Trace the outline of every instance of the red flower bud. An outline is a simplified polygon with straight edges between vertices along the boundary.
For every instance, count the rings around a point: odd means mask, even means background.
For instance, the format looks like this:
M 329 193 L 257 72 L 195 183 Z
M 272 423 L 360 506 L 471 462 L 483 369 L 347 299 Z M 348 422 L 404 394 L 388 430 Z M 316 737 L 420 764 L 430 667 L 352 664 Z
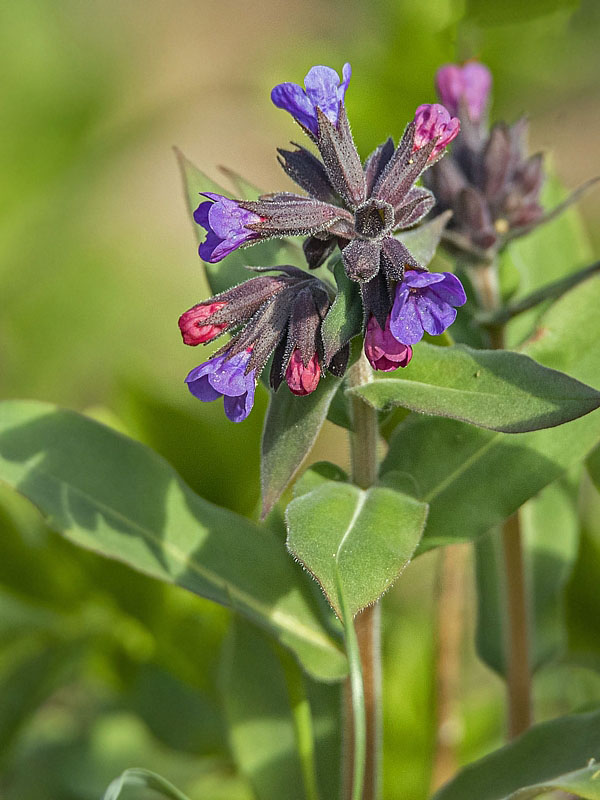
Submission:
M 299 396 L 304 396 L 310 394 L 317 388 L 321 374 L 321 370 L 316 352 L 311 358 L 305 367 L 299 350 L 297 347 L 293 352 L 286 370 L 285 378 L 291 392 Z
M 210 341 L 220 334 L 227 327 L 227 323 L 223 324 L 202 324 L 206 319 L 226 305 L 224 302 L 214 302 L 209 304 L 198 304 L 181 315 L 179 319 L 179 327 L 181 331 L 184 343 L 192 346 Z
M 383 331 L 373 315 L 368 321 L 364 344 L 365 353 L 373 369 L 386 372 L 394 370 L 400 367 L 407 367 L 412 357 L 412 348 L 408 345 L 399 342 L 390 331 L 390 318 L 389 314 Z

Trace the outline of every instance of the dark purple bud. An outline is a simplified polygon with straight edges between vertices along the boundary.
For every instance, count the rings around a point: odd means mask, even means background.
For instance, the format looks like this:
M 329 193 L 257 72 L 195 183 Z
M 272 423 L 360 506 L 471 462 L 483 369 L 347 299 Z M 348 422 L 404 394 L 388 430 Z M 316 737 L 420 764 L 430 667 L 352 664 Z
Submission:
M 402 204 L 407 194 L 421 174 L 428 166 L 430 156 L 435 146 L 435 142 L 431 141 L 416 150 L 414 149 L 415 133 L 416 126 L 413 120 L 407 127 L 401 140 L 396 150 L 381 173 L 375 184 L 372 195 L 386 201 L 395 208 Z
M 296 145 L 297 150 L 293 151 L 278 149 L 279 156 L 278 161 L 288 176 L 303 189 L 316 199 L 327 202 L 336 201 L 336 194 L 330 183 L 328 175 L 322 162 L 308 150 Z
M 319 124 L 318 139 L 317 143 L 331 184 L 338 193 L 350 207 L 357 207 L 366 199 L 366 184 L 364 171 L 353 139 L 344 107 L 341 107 L 337 128 L 320 109 L 316 110 Z
M 407 228 L 415 225 L 429 213 L 436 203 L 436 199 L 432 193 L 426 189 L 419 187 L 412 187 L 395 210 L 395 217 L 394 228 Z
M 272 102 L 278 107 L 289 112 L 300 124 L 314 135 L 318 136 L 317 107 L 323 112 L 333 125 L 337 125 L 340 106 L 344 101 L 345 94 L 351 77 L 351 66 L 347 62 L 343 67 L 341 83 L 337 72 L 332 68 L 325 66 L 315 66 L 310 69 L 304 80 L 305 89 L 298 85 L 290 82 L 280 84 L 274 87 L 271 93 Z
M 304 254 L 306 258 L 309 269 L 315 269 L 322 265 L 333 252 L 336 246 L 336 239 L 332 237 L 321 238 L 321 236 L 313 236 L 305 239 L 302 246 Z
M 280 194 L 273 198 L 267 198 L 256 201 L 248 201 L 240 202 L 242 208 L 254 213 L 259 220 L 255 223 L 251 223 L 250 227 L 256 236 L 263 238 L 273 236 L 298 235 L 312 235 L 319 232 L 323 232 L 333 227 L 340 220 L 352 224 L 352 215 L 344 209 L 318 200 L 290 193 L 286 195 Z
M 346 273 L 351 280 L 360 283 L 369 281 L 378 273 L 380 266 L 381 243 L 377 241 L 372 241 L 359 239 L 355 239 L 348 244 L 342 251 L 342 256 Z
M 221 260 L 246 242 L 258 238 L 258 234 L 247 228 L 248 224 L 255 224 L 261 221 L 260 216 L 241 207 L 236 201 L 215 193 L 203 193 L 209 200 L 200 204 L 194 213 L 194 218 L 197 223 L 206 229 L 207 235 L 205 241 L 199 245 L 199 255 L 204 261 L 215 263 Z
M 510 129 L 505 123 L 497 123 L 492 129 L 483 154 L 483 177 L 484 181 L 483 190 L 488 202 L 493 204 L 506 193 L 507 186 L 517 158 L 517 154 L 513 152 Z
M 328 365 L 328 369 L 329 373 L 337 377 L 342 377 L 345 373 L 349 360 L 350 352 L 350 344 L 348 343 L 333 355 Z
M 376 182 L 394 153 L 395 147 L 392 139 L 388 138 L 382 145 L 378 146 L 368 158 L 365 164 L 364 170 L 365 174 L 367 195 L 370 195 Z
M 385 273 L 388 279 L 397 280 L 403 280 L 405 269 L 411 267 L 421 267 L 406 247 L 399 239 L 392 237 L 386 237 L 382 243 L 382 259 Z
M 315 352 L 306 365 L 301 356 L 299 349 L 295 349 L 293 352 L 287 367 L 285 378 L 291 392 L 296 395 L 303 396 L 310 394 L 317 388 L 321 374 L 321 370 L 317 355 Z
M 423 104 L 417 108 L 414 119 L 415 125 L 415 130 L 413 146 L 413 151 L 417 151 L 434 140 L 435 145 L 428 158 L 429 163 L 436 160 L 450 142 L 454 141 L 460 130 L 460 122 L 458 118 L 450 115 L 444 106 L 437 104 Z
M 255 373 L 253 369 L 246 375 L 246 370 L 250 357 L 250 352 L 243 352 L 228 358 L 226 353 L 215 357 L 197 367 L 190 372 L 186 378 L 189 390 L 196 397 L 204 402 L 211 402 L 223 396 L 225 413 L 232 422 L 239 422 L 245 419 L 251 411 L 254 402 L 255 382 Z
M 459 279 L 451 273 L 433 273 L 411 270 L 405 272 L 404 279 L 397 286 L 390 322 L 390 331 L 398 341 L 411 345 L 421 340 L 425 332 L 434 335 L 441 335 L 454 321 L 457 313 L 455 307 L 463 305 L 466 301 L 466 295 Z
M 375 317 L 371 316 L 368 322 L 364 343 L 364 351 L 373 369 L 381 371 L 388 372 L 408 365 L 412 357 L 412 348 L 396 339 L 390 329 L 390 316 L 387 317 L 384 329 L 381 328 Z
M 436 88 L 441 102 L 452 115 L 458 115 L 464 105 L 471 120 L 476 123 L 481 119 L 487 105 L 492 83 L 492 77 L 490 71 L 482 64 L 473 61 L 466 64 L 462 67 L 453 64 L 445 65 L 438 70 L 436 76 Z
M 203 304 L 199 304 L 186 311 L 179 319 L 179 327 L 185 344 L 194 346 L 199 344 L 208 342 L 215 338 L 228 327 L 228 323 L 220 324 L 205 324 L 206 319 L 227 305 L 225 302 L 211 302 Z

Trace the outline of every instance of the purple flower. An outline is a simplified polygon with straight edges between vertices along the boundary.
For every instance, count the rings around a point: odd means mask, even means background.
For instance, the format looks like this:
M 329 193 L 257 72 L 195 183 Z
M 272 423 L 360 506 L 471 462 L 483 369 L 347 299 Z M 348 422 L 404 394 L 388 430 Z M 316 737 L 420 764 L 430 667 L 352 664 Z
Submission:
M 407 270 L 403 279 L 397 286 L 391 313 L 390 328 L 392 334 L 399 341 L 411 345 L 421 340 L 425 331 L 432 335 L 438 335 L 444 332 L 456 319 L 456 306 L 462 306 L 466 301 L 466 295 L 459 279 L 451 273 L 432 273 L 413 270 Z
M 390 315 L 388 315 L 383 331 L 374 316 L 370 317 L 367 326 L 364 343 L 364 351 L 373 369 L 386 372 L 395 370 L 399 367 L 407 367 L 412 357 L 412 348 L 396 339 L 390 329 Z
M 441 103 L 454 115 L 460 113 L 463 102 L 470 118 L 473 122 L 479 122 L 486 108 L 492 83 L 492 77 L 490 72 L 484 65 L 477 62 L 469 62 L 462 67 L 453 64 L 445 65 L 438 70 L 436 76 L 436 84 Z
M 250 357 L 250 352 L 246 351 L 237 354 L 228 359 L 226 354 L 215 357 L 193 369 L 185 379 L 192 394 L 203 402 L 210 402 L 223 396 L 226 416 L 233 422 L 240 422 L 246 418 L 252 409 L 254 400 L 255 384 L 255 369 L 246 374 L 246 370 Z
M 220 261 L 245 242 L 258 238 L 259 234 L 248 229 L 247 225 L 261 222 L 261 216 L 240 207 L 236 201 L 215 193 L 202 193 L 208 200 L 200 204 L 194 213 L 194 220 L 208 231 L 205 241 L 199 245 L 199 255 L 205 261 L 212 263 Z
M 300 85 L 288 82 L 280 84 L 274 87 L 271 93 L 272 102 L 278 107 L 289 112 L 300 124 L 314 135 L 318 136 L 317 107 L 321 110 L 333 124 L 337 125 L 340 105 L 344 100 L 345 93 L 351 77 L 351 70 L 350 63 L 345 63 L 342 72 L 343 78 L 342 83 L 335 69 L 324 66 L 315 66 L 310 69 L 304 80 L 305 90 Z
M 413 151 L 418 150 L 437 138 L 436 144 L 429 157 L 429 162 L 436 160 L 439 155 L 445 148 L 458 134 L 460 130 L 460 120 L 456 117 L 451 117 L 445 107 L 439 104 L 423 104 L 417 108 L 414 119 L 415 123 L 415 130 Z

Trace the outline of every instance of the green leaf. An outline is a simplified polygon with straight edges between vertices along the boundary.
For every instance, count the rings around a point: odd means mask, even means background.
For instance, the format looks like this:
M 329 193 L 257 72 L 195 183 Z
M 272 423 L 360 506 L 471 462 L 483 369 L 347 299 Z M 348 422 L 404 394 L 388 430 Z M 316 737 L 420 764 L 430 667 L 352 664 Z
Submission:
M 415 358 L 399 378 L 385 378 L 351 389 L 351 393 L 359 395 L 380 411 L 390 406 L 401 406 L 422 413 L 453 418 L 492 430 L 510 433 L 518 433 L 552 427 L 584 415 L 600 406 L 600 392 L 560 372 L 546 368 L 525 355 L 508 351 L 485 351 L 474 350 L 464 345 L 442 348 L 422 343 L 415 350 Z
M 291 800 L 305 800 L 301 765 L 297 749 L 292 712 L 284 672 L 271 643 L 262 632 L 238 618 L 234 618 L 223 649 L 220 670 L 222 700 L 228 725 L 228 733 L 232 754 L 240 772 L 249 779 L 258 800 L 285 797 Z
M 421 265 L 426 266 L 432 261 L 442 237 L 443 232 L 449 220 L 452 215 L 452 211 L 446 211 L 436 217 L 432 220 L 415 228 L 399 233 L 397 237 L 409 250 L 412 255 Z
M 200 403 L 187 392 L 184 400 L 179 385 L 171 391 L 159 391 L 141 383 L 127 382 L 120 391 L 119 408 L 134 437 L 162 455 L 177 471 L 188 485 L 197 493 L 214 503 L 246 516 L 251 516 L 255 513 L 260 494 L 260 440 L 268 393 L 258 384 L 253 411 L 243 425 L 232 425 L 223 412 L 222 403 Z M 197 457 L 199 453 L 211 453 L 211 468 L 207 469 L 206 459 Z
M 0 411 L 0 479 L 19 491 L 39 508 L 49 525 L 78 545 L 123 562 L 150 576 L 175 584 L 237 610 L 268 630 L 295 653 L 309 672 L 321 679 L 336 680 L 343 676 L 346 669 L 344 655 L 322 626 L 320 612 L 299 569 L 293 565 L 277 538 L 244 518 L 213 505 L 194 494 L 164 460 L 140 444 L 74 412 L 58 410 L 48 404 L 33 402 L 4 402 Z
M 597 765 L 586 770 L 581 767 L 600 755 L 600 710 L 589 713 L 563 717 L 535 726 L 514 741 L 464 769 L 451 781 L 436 793 L 433 800 L 510 800 L 524 800 L 542 793 L 544 785 L 548 787 L 545 791 L 562 788 L 580 797 L 595 800 L 600 799 L 600 778 Z M 575 770 L 579 772 L 568 775 Z
M 251 275 L 246 268 L 247 265 L 258 266 L 274 266 L 283 263 L 302 265 L 301 251 L 294 243 L 281 239 L 271 239 L 234 251 L 223 260 L 215 264 L 203 262 L 209 284 L 213 294 L 217 294 L 248 279 Z M 191 216 L 203 199 L 200 195 L 206 191 L 230 196 L 231 193 L 212 180 L 188 160 L 180 151 L 175 150 L 181 173 Z M 199 242 L 204 240 L 206 231 L 194 222 L 194 229 Z
M 340 386 L 342 380 L 329 374 L 321 381 L 314 392 L 304 397 L 295 396 L 284 387 L 272 394 L 265 420 L 262 442 L 261 475 L 263 518 L 271 510 L 285 489 L 297 473 L 316 440 L 326 418 L 334 395 Z
M 505 800 L 528 800 L 542 795 L 547 796 L 548 792 L 558 791 L 568 793 L 570 798 L 582 798 L 582 800 L 600 800 L 600 770 L 596 763 L 590 766 L 542 783 L 520 789 L 512 794 Z
M 146 798 L 153 800 L 189 800 L 180 791 L 165 779 L 154 773 L 144 769 L 129 769 L 111 783 L 104 795 L 103 800 L 142 800 Z M 152 792 L 149 797 L 148 791 Z
M 327 365 L 334 355 L 348 342 L 361 331 L 363 319 L 363 307 L 357 283 L 349 280 L 346 274 L 342 260 L 338 258 L 335 263 L 333 270 L 337 286 L 337 295 L 322 323 L 321 332 L 324 348 L 324 360 Z
M 452 420 L 411 416 L 401 424 L 391 439 L 389 452 L 382 466 L 385 482 L 430 504 L 427 526 L 421 548 L 426 549 L 455 541 L 464 541 L 482 534 L 511 515 L 525 502 L 585 457 L 600 438 L 600 414 L 592 414 L 553 429 L 520 434 L 504 434 L 483 430 Z M 600 279 L 594 278 L 574 289 L 555 303 L 541 319 L 536 334 L 523 350 L 546 366 L 561 370 L 600 388 L 600 349 L 596 346 L 600 333 L 600 318 L 596 312 L 600 302 Z
M 564 598 L 565 586 L 577 556 L 579 528 L 576 502 L 578 483 L 563 478 L 545 489 L 521 508 L 520 513 L 530 624 L 530 666 L 535 670 L 564 650 L 566 641 Z M 505 616 L 502 609 L 506 608 L 501 541 L 498 530 L 494 529 L 475 542 L 478 610 L 476 637 L 478 653 L 485 663 L 501 675 L 506 674 L 505 632 L 503 626 Z
M 392 584 L 410 560 L 420 540 L 427 513 L 427 506 L 388 488 L 374 487 L 365 491 L 353 485 L 328 481 L 312 491 L 296 498 L 287 506 L 288 549 L 318 581 L 334 610 L 341 617 L 340 601 L 336 584 L 336 571 L 338 570 L 345 594 L 347 605 L 353 615 L 379 598 Z
M 295 499 L 312 491 L 325 483 L 333 481 L 344 482 L 349 482 L 348 475 L 338 465 L 325 461 L 313 463 L 294 484 L 293 493 Z

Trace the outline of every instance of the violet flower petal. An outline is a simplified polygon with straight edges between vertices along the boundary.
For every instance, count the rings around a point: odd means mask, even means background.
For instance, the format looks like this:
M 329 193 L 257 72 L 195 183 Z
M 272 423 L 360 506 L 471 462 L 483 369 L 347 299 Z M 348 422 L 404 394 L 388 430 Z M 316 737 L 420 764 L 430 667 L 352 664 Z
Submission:
M 235 355 L 227 360 L 225 355 L 220 356 L 212 360 L 215 366 L 209 375 L 208 379 L 212 387 L 224 395 L 231 396 L 238 396 L 243 394 L 247 391 L 250 380 L 253 384 L 254 376 L 253 372 L 246 376 L 245 371 L 250 357 L 249 353 L 246 352 Z
M 224 407 L 225 413 L 229 420 L 236 423 L 240 422 L 246 419 L 252 409 L 254 401 L 254 381 L 252 381 L 252 385 L 243 395 L 233 396 L 224 396 Z
M 439 304 L 428 293 L 415 298 L 416 307 L 424 330 L 431 335 L 440 335 L 455 321 L 457 313 L 455 309 L 448 304 L 443 302 Z
M 399 341 L 410 346 L 421 340 L 424 330 L 419 311 L 416 304 L 414 295 L 409 296 L 402 304 L 397 303 L 398 297 L 404 292 L 398 292 L 391 312 L 390 329 L 394 337 Z
M 410 270 L 406 270 L 402 283 L 403 287 L 418 288 L 423 288 L 444 281 L 444 273 L 433 273 L 424 271 Z
M 302 88 L 297 84 L 288 82 L 280 84 L 274 87 L 271 93 L 271 99 L 275 106 L 290 113 L 299 123 L 309 130 L 316 136 L 318 132 L 318 127 L 315 109 L 312 103 Z
M 445 302 L 455 306 L 461 306 L 465 304 L 467 300 L 466 294 L 463 286 L 461 282 L 456 276 L 451 273 L 446 272 L 441 274 L 444 276 L 444 280 L 431 286 L 428 293 L 436 296 L 440 302 Z

